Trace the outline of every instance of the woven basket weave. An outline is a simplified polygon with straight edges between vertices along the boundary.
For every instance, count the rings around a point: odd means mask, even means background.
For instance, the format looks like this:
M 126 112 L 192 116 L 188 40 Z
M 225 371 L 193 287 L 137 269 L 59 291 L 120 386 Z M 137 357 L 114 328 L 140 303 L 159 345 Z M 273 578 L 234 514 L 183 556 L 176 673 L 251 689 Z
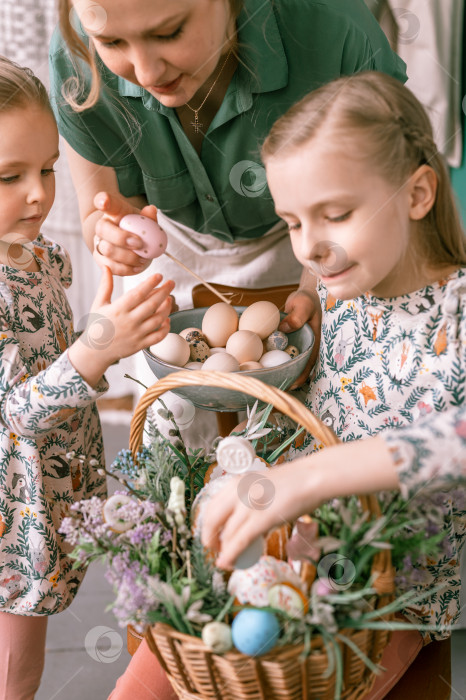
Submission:
M 336 674 L 326 675 L 329 663 L 325 646 L 321 636 L 313 636 L 310 655 L 303 656 L 303 644 L 279 647 L 259 657 L 250 657 L 233 650 L 223 655 L 216 655 L 205 646 L 201 639 L 178 632 L 170 626 L 159 623 L 147 630 L 146 637 L 149 646 L 166 672 L 175 691 L 182 700 L 199 700 L 211 698 L 218 700 L 334 700 Z M 303 426 L 327 447 L 339 443 L 334 433 L 297 400 L 291 396 L 252 377 L 216 372 L 182 371 L 167 376 L 150 387 L 140 399 L 131 422 L 130 448 L 135 458 L 141 445 L 147 408 L 166 391 L 185 386 L 210 386 L 239 390 L 268 403 Z M 373 685 L 376 676 L 346 644 L 340 643 L 344 670 L 342 700 L 356 700 L 365 696 Z M 373 585 L 378 593 L 376 608 L 382 607 L 393 598 L 394 578 L 390 550 L 381 550 L 373 557 L 372 572 L 378 575 Z M 387 630 L 346 629 L 341 632 L 358 646 L 374 663 L 378 663 L 391 635 Z M 360 497 L 362 507 L 376 517 L 380 517 L 380 508 L 376 496 Z

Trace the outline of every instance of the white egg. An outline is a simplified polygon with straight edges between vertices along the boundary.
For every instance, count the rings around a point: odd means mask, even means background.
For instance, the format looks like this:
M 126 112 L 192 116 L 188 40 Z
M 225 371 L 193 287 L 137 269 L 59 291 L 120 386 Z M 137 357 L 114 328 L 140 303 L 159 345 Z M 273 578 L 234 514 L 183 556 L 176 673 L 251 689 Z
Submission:
M 227 372 L 232 372 L 239 371 L 239 363 L 233 356 L 225 352 L 226 353 L 218 353 L 210 356 L 202 365 L 202 370 L 220 371 Z
M 271 302 L 265 301 L 259 301 L 249 306 L 242 314 L 239 321 L 239 330 L 249 330 L 259 335 L 263 339 L 267 338 L 273 331 L 277 330 L 280 320 L 280 312 L 276 305 Z
M 187 341 L 178 334 L 176 333 L 168 333 L 164 339 L 158 343 L 151 346 L 150 351 L 153 355 L 163 361 L 180 367 L 185 365 L 190 358 L 190 347 Z
M 196 361 L 192 361 L 190 362 L 189 362 L 184 366 L 186 369 L 199 370 L 202 368 L 203 364 L 202 362 Z
M 267 368 L 274 367 L 282 364 L 286 362 L 290 361 L 290 357 L 285 351 L 279 350 L 273 350 L 268 352 L 267 352 L 261 357 L 260 362 L 263 368 Z
M 211 347 L 210 349 L 210 353 L 213 354 L 222 352 L 226 352 L 226 348 L 224 347 Z
M 240 364 L 240 369 L 241 371 L 245 371 L 258 370 L 263 369 L 263 367 L 260 363 L 260 362 L 253 361 L 249 361 Z
M 235 309 L 230 305 L 224 302 L 220 302 L 210 307 L 204 315 L 202 323 L 202 332 L 210 346 L 225 346 L 228 339 L 238 328 L 238 315 Z
M 217 654 L 221 654 L 225 653 L 231 649 L 233 645 L 232 639 L 231 628 L 226 623 L 215 621 L 206 624 L 202 630 L 202 639 L 205 645 L 212 651 Z
M 262 355 L 263 347 L 261 338 L 254 332 L 246 330 L 239 330 L 232 334 L 229 338 L 226 344 L 226 351 L 237 359 L 240 364 L 244 362 L 253 361 L 258 361 Z

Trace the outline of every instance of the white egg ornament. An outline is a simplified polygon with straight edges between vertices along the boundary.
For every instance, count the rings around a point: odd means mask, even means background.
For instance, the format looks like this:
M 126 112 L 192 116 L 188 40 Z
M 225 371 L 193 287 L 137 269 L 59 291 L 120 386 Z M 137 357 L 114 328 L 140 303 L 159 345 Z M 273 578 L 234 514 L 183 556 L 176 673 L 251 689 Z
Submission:
M 258 361 L 262 355 L 263 348 L 261 338 L 255 332 L 244 330 L 239 330 L 232 334 L 228 339 L 226 345 L 226 351 L 235 357 L 240 364 L 250 361 Z
M 260 361 L 263 368 L 269 368 L 277 366 L 288 362 L 291 358 L 285 351 L 279 350 L 273 350 L 267 352 L 262 356 Z
M 232 638 L 234 646 L 242 653 L 251 656 L 258 656 L 266 653 L 272 649 L 278 640 L 280 632 L 280 627 L 277 617 L 271 612 L 258 609 L 245 609 L 240 611 L 233 621 L 232 626 Z
M 135 251 L 140 257 L 148 259 L 156 258 L 165 253 L 168 241 L 166 233 L 163 230 L 153 219 L 137 214 L 131 214 L 123 217 L 119 223 L 119 227 L 128 232 L 136 235 L 142 239 L 144 247 Z
M 242 314 L 239 321 L 239 330 L 249 330 L 259 335 L 262 340 L 268 337 L 273 331 L 277 330 L 280 320 L 280 312 L 276 305 L 271 302 L 265 301 L 260 301 L 249 305 Z
M 132 521 L 121 517 L 121 508 L 135 501 L 130 496 L 123 494 L 114 494 L 106 500 L 103 506 L 103 516 L 104 520 L 110 527 L 113 531 L 122 533 L 134 527 L 135 523 Z
M 175 333 L 168 333 L 164 339 L 158 343 L 151 346 L 150 351 L 154 356 L 167 363 L 180 367 L 184 366 L 190 360 L 190 346 L 187 341 Z
M 210 307 L 204 315 L 202 323 L 202 332 L 208 343 L 211 347 L 217 346 L 225 347 L 228 339 L 238 328 L 238 315 L 235 309 L 230 305 L 224 302 L 220 302 Z
M 222 654 L 227 652 L 233 647 L 231 628 L 226 623 L 214 621 L 206 624 L 202 630 L 202 639 L 205 645 L 212 651 L 217 654 Z

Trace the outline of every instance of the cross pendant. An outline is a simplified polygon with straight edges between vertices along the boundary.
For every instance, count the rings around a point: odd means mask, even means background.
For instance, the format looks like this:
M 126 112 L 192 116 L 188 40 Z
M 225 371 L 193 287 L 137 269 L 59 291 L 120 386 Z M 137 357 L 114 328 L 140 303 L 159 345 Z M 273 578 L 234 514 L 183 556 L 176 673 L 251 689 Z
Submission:
M 199 132 L 203 126 L 203 124 L 199 122 L 198 114 L 196 111 L 195 114 L 194 122 L 191 122 L 191 126 L 194 128 L 195 133 L 199 133 Z

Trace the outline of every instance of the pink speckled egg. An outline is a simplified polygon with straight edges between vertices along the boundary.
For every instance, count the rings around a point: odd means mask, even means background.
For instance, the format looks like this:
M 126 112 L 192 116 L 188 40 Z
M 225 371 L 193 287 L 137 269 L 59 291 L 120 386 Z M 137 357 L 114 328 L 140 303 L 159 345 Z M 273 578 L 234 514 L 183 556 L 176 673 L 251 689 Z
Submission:
M 140 257 L 148 259 L 157 258 L 165 252 L 167 245 L 167 235 L 159 225 L 153 220 L 140 214 L 124 215 L 119 224 L 120 228 L 138 236 L 144 241 L 144 247 L 135 251 Z

